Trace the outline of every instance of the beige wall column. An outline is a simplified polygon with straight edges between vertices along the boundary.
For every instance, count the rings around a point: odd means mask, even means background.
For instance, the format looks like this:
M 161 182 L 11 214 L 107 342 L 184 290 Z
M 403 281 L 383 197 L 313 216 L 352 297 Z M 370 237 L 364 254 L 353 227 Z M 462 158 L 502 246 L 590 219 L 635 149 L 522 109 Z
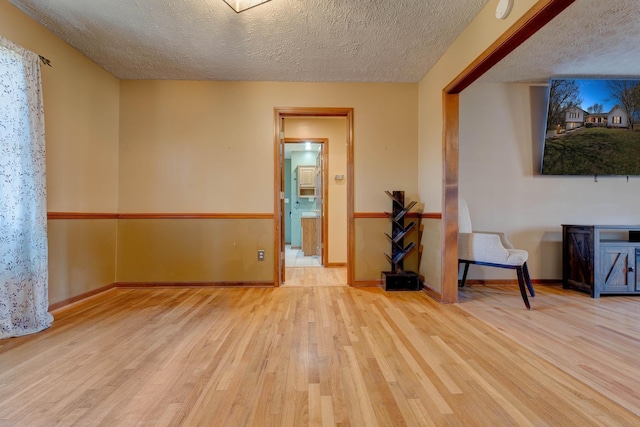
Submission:
M 117 213 L 118 180 L 119 81 L 5 0 L 0 0 L 0 35 L 49 59 L 54 67 L 42 66 L 42 77 L 46 133 L 48 212 L 62 212 Z M 50 267 L 49 288 L 50 303 L 54 304 L 112 284 L 115 279 L 115 253 L 116 231 L 115 220 L 56 219 L 49 221 L 49 263 Z
M 453 133 L 448 126 L 457 121 L 458 112 L 448 95 L 457 95 L 476 79 L 570 4 L 574 0 L 530 0 L 515 3 L 510 16 L 504 20 L 496 20 L 494 13 L 495 5 L 492 1 L 482 10 L 435 65 L 420 82 L 419 113 L 419 138 L 421 195 L 427 203 L 431 202 L 442 207 L 443 219 L 441 250 L 445 257 L 442 262 L 442 270 L 433 290 L 446 302 L 455 302 L 457 298 L 457 276 L 452 275 L 457 258 L 452 248 L 457 243 L 457 225 L 453 216 L 457 211 L 457 181 L 454 192 L 452 180 L 455 173 L 451 168 L 453 164 L 446 153 L 457 153 L 457 133 Z M 424 241 L 426 254 L 438 249 L 430 242 Z M 444 89 L 446 96 L 441 106 L 433 100 L 439 99 Z M 442 174 L 427 172 L 430 166 L 436 167 Z M 437 163 L 445 166 L 439 169 Z M 452 81 L 451 76 L 457 76 Z

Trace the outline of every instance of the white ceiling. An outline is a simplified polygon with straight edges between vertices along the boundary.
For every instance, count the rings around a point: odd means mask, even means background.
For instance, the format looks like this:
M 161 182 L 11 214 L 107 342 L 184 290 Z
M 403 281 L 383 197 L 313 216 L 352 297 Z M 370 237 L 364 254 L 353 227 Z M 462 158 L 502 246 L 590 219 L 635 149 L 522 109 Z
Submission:
M 8 0 L 117 77 L 123 79 L 248 80 L 274 81 L 415 82 L 420 80 L 488 0 L 273 0 L 238 14 L 221 0 L 32 0 Z M 640 0 L 576 0 L 572 5 L 481 78 L 485 82 L 546 82 L 550 77 L 569 76 L 640 76 Z
M 123 79 L 248 80 L 277 81 L 418 82 L 487 2 L 487 0 L 273 0 L 238 14 L 220 0 L 8 0 L 12 3 L 117 77 Z

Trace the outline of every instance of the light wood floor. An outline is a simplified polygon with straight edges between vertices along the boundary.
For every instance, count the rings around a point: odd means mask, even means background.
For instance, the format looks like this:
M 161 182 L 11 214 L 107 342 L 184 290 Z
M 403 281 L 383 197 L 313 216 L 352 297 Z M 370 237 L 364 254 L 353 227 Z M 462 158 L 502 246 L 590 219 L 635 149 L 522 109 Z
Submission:
M 194 426 L 331 426 L 514 426 L 638 426 L 639 417 L 469 313 L 469 300 L 459 305 L 441 305 L 420 292 L 391 292 L 343 287 L 282 287 L 243 289 L 115 289 L 56 313 L 56 321 L 50 330 L 28 337 L 0 341 L 0 425 L 37 426 L 68 425 L 95 426 L 175 425 Z M 514 318 L 534 317 L 546 313 L 547 298 L 541 290 L 530 313 L 520 306 Z M 608 327 L 602 328 L 597 337 L 612 345 L 622 339 L 613 327 L 619 319 L 613 317 Z M 570 327 L 551 323 L 545 326 L 559 335 Z M 514 289 L 502 299 L 521 303 Z M 554 343 L 547 352 L 562 352 Z M 583 309 L 576 308 L 573 314 L 578 318 Z
M 640 416 L 640 297 L 609 296 L 593 299 L 588 294 L 571 290 L 563 290 L 561 286 L 536 286 L 537 297 L 531 299 L 532 311 L 522 310 L 523 304 L 516 286 L 470 286 L 460 291 L 460 307 L 530 350 L 538 356 L 554 365 Z
M 298 286 L 307 287 L 330 286 L 347 286 L 347 276 L 346 267 L 331 268 L 317 267 L 287 267 L 285 270 L 285 282 L 282 286 Z

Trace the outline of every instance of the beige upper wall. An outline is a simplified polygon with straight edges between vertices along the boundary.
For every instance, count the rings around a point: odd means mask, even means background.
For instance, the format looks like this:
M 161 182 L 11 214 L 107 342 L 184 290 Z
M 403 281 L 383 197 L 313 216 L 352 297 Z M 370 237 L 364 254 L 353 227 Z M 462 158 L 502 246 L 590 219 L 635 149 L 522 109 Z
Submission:
M 0 0 L 0 35 L 50 60 L 53 67 L 42 66 L 42 81 L 44 104 L 47 159 L 47 211 L 68 212 L 117 212 L 118 171 L 119 81 L 5 0 Z M 116 250 L 116 220 L 49 221 L 49 298 L 51 303 L 57 303 L 113 283 L 115 278 Z
M 442 151 L 443 131 L 443 118 L 442 97 L 443 89 L 523 15 L 535 4 L 537 0 L 522 0 L 516 1 L 508 18 L 504 20 L 495 19 L 495 10 L 498 0 L 490 0 L 465 30 L 419 83 L 419 184 L 420 198 L 426 203 L 425 210 L 438 212 L 442 210 L 442 185 L 443 155 Z
M 328 228 L 327 232 L 328 242 L 328 263 L 347 263 L 347 193 L 346 189 L 347 185 L 347 118 L 327 118 L 287 117 L 285 121 L 285 138 L 328 138 L 328 169 L 325 165 L 328 185 Z M 346 179 L 336 180 L 335 175 L 343 175 Z
M 274 209 L 274 107 L 354 107 L 355 195 L 355 211 L 382 211 L 388 208 L 388 200 L 383 190 L 404 189 L 410 198 L 417 197 L 417 84 L 367 83 L 290 83 L 266 82 L 166 81 L 122 81 L 120 99 L 120 180 L 119 206 L 121 212 L 205 212 L 272 213 Z
M 48 211 L 117 212 L 117 194 L 119 95 L 119 81 L 115 78 L 5 0 L 0 0 L 0 35 L 32 51 L 48 58 L 54 67 L 42 66 L 42 74 L 47 155 Z
M 271 184 L 273 173 L 273 107 L 353 107 L 355 111 L 355 206 L 357 211 L 381 211 L 387 208 L 384 189 L 404 189 L 412 199 L 417 199 L 417 84 L 222 82 L 179 82 L 119 81 L 6 1 L 0 0 L 0 35 L 50 59 L 54 67 L 43 67 L 43 82 L 48 170 L 48 210 L 88 212 L 192 212 L 273 212 L 273 200 Z

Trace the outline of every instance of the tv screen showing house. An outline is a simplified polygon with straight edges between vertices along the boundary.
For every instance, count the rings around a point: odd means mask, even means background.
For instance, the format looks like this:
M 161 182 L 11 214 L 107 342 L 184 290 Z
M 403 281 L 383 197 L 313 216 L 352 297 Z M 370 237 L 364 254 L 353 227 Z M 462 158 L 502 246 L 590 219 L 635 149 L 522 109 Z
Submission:
M 545 139 L 541 172 L 548 175 L 640 175 L 640 80 L 622 79 L 551 79 L 549 89 Z

